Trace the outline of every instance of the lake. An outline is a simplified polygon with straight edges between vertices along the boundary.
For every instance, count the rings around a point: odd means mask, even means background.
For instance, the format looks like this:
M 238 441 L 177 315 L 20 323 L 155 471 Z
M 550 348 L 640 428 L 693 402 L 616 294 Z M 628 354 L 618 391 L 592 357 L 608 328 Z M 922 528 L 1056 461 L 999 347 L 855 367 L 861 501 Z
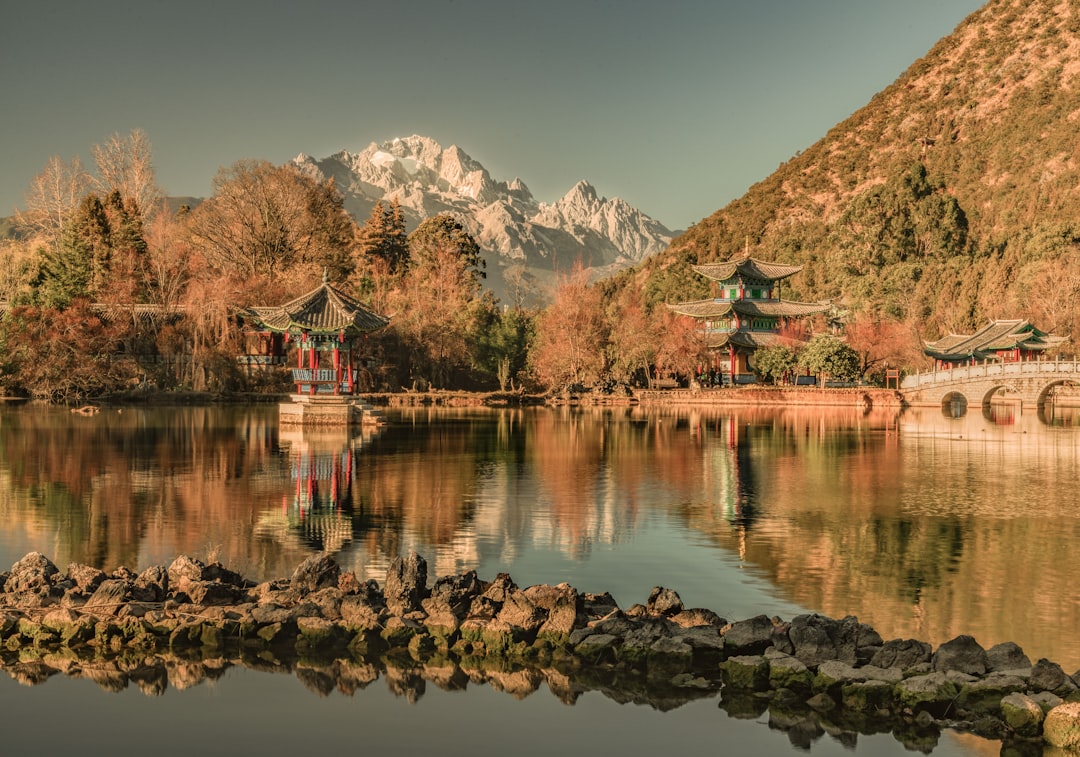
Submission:
M 325 551 L 362 579 L 382 580 L 391 559 L 414 549 L 428 559 L 430 576 L 476 569 L 485 580 L 507 571 L 519 586 L 567 581 L 582 591 L 610 591 L 623 607 L 645 600 L 654 585 L 676 589 L 687 606 L 707 607 L 732 620 L 758 615 L 855 615 L 888 638 L 918 638 L 936 644 L 969 633 L 984 646 L 1015 640 L 1033 661 L 1045 656 L 1072 672 L 1080 668 L 1080 562 L 1074 554 L 1080 535 L 1080 433 L 1071 410 L 1019 414 L 1007 406 L 953 420 L 935 408 L 864 412 L 843 408 L 414 409 L 389 412 L 386 427 L 364 433 L 279 431 L 275 406 L 115 407 L 87 417 L 39 406 L 0 407 L 0 568 L 35 549 L 64 569 L 72 561 L 109 569 L 167 564 L 178 554 L 218 561 L 256 580 L 287 576 L 304 557 Z M 524 685 L 488 675 L 445 687 L 434 673 L 402 686 L 403 671 L 390 665 L 356 686 L 228 666 L 157 684 L 152 698 L 133 685 L 107 695 L 89 681 L 56 676 L 32 688 L 0 680 L 0 704 L 18 742 L 51 752 L 67 748 L 77 729 L 48 734 L 30 726 L 34 711 L 78 711 L 90 730 L 104 727 L 102 716 L 123 708 L 126 727 L 146 734 L 130 743 L 147 745 L 178 720 L 199 725 L 202 746 L 228 751 L 338 745 L 373 744 L 379 750 L 479 753 L 532 752 L 698 748 L 711 742 L 744 753 L 851 753 L 850 738 L 769 728 L 767 713 L 732 714 L 712 695 L 677 700 L 588 689 L 568 706 L 551 680 Z M 920 749 L 937 755 L 998 754 L 998 743 L 948 732 Z M 889 734 L 857 737 L 858 754 L 905 754 L 909 748 Z M 267 723 L 257 734 L 236 725 L 251 718 Z

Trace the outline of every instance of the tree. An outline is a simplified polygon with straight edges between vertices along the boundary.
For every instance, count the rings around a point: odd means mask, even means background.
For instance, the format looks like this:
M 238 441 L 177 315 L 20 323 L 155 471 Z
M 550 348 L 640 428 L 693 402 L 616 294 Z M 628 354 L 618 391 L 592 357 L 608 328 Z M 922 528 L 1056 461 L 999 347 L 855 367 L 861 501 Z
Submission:
M 87 299 L 74 300 L 65 310 L 27 306 L 15 307 L 2 323 L 4 345 L 11 381 L 35 397 L 58 402 L 79 400 L 119 388 L 134 372 L 135 366 L 131 361 L 119 360 L 113 357 L 126 332 L 120 324 L 105 323 L 93 313 Z
M 883 378 L 886 365 L 897 368 L 914 366 L 922 357 L 921 343 L 913 327 L 887 317 L 877 317 L 870 313 L 865 312 L 860 314 L 844 327 L 847 344 L 857 353 L 860 362 L 859 375 L 864 376 L 878 374 Z
M 162 201 L 161 191 L 157 185 L 155 173 L 152 163 L 152 151 L 149 139 L 141 129 L 134 129 L 126 138 L 115 132 L 103 144 L 93 146 L 92 152 L 99 175 L 94 183 L 101 194 L 106 196 L 113 192 L 119 193 L 130 212 L 140 217 L 149 217 L 157 211 Z
M 513 389 L 515 380 L 526 368 L 529 355 L 529 344 L 534 332 L 534 320 L 526 311 L 516 308 L 501 310 L 496 308 L 491 311 L 491 318 L 483 327 L 480 333 L 480 364 L 483 369 L 496 376 L 501 390 Z
M 190 242 L 217 271 L 234 273 L 245 279 L 260 277 L 272 280 L 283 272 L 297 267 L 326 268 L 332 279 L 339 280 L 348 275 L 355 239 L 355 225 L 344 209 L 343 200 L 331 181 L 320 183 L 302 174 L 293 166 L 276 167 L 265 161 L 241 161 L 219 172 L 213 182 L 214 194 L 191 212 L 189 222 Z
M 364 258 L 381 260 L 384 264 L 383 268 L 390 275 L 402 274 L 408 266 L 410 251 L 404 216 L 396 197 L 388 208 L 381 200 L 377 201 L 368 219 L 359 231 L 357 253 Z
M 653 365 L 658 347 L 658 323 L 647 310 L 641 290 L 634 286 L 628 286 L 620 292 L 610 311 L 609 327 L 610 331 L 609 353 L 613 378 L 629 384 L 639 372 L 651 385 Z
M 25 196 L 25 209 L 16 210 L 16 223 L 27 232 L 37 235 L 41 244 L 50 247 L 54 245 L 62 229 L 84 196 L 89 186 L 90 178 L 77 157 L 65 164 L 57 155 L 49 159 L 42 172 L 35 176 Z
M 85 196 L 69 219 L 65 223 L 53 248 L 44 251 L 38 278 L 35 283 L 39 301 L 48 306 L 63 309 L 77 298 L 94 297 L 104 286 L 110 263 L 111 251 L 110 240 L 111 230 L 108 216 L 100 199 L 92 193 Z
M 535 340 L 530 356 L 534 372 L 540 382 L 552 388 L 578 383 L 592 384 L 604 377 L 606 370 L 605 349 L 609 339 L 608 327 L 605 319 L 599 290 L 587 284 L 587 273 L 580 261 L 569 274 L 560 277 L 552 304 L 538 316 Z
M 659 311 L 657 331 L 657 348 L 654 360 L 656 371 L 665 374 L 685 376 L 695 376 L 700 367 L 708 363 L 709 353 L 704 333 L 698 326 L 694 319 L 675 313 L 666 307 Z
M 859 354 L 841 339 L 831 334 L 818 334 L 813 337 L 799 353 L 798 364 L 818 376 L 822 385 L 827 377 L 837 381 L 853 381 L 861 378 Z
M 753 361 L 754 372 L 771 383 L 779 383 L 792 374 L 797 367 L 798 361 L 795 351 L 788 344 L 776 343 L 759 348 L 754 352 Z
M 447 215 L 427 219 L 409 238 L 411 263 L 402 279 L 400 288 L 389 295 L 393 331 L 400 335 L 409 352 L 410 372 L 414 380 L 424 378 L 438 386 L 446 386 L 453 372 L 478 362 L 481 325 L 488 322 L 495 302 L 481 296 L 477 262 L 482 264 L 478 245 L 459 223 Z

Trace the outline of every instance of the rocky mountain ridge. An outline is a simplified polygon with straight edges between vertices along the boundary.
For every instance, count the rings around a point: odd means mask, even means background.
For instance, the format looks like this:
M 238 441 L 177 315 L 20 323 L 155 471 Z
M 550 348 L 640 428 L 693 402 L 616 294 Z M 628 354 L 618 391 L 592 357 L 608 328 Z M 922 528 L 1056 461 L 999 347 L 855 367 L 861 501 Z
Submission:
M 543 302 L 558 272 L 569 270 L 579 259 L 597 278 L 638 263 L 666 248 L 673 236 L 672 231 L 619 198 L 603 198 L 588 181 L 579 181 L 564 196 L 550 203 L 538 200 L 519 177 L 506 182 L 494 179 L 487 169 L 456 145 L 444 148 L 433 139 L 417 135 L 371 144 L 360 152 L 342 151 L 321 160 L 301 153 L 292 163 L 316 179 L 332 178 L 345 199 L 345 207 L 360 224 L 365 222 L 376 202 L 398 201 L 411 231 L 422 219 L 445 212 L 456 214 L 476 238 L 487 261 L 488 285 L 503 301 Z

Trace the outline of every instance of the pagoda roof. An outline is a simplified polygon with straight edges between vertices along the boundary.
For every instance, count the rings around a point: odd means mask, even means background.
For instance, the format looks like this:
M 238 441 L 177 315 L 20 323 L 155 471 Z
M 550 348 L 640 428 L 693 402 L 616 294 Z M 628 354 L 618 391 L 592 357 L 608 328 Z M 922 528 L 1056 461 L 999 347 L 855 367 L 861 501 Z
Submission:
M 368 309 L 358 301 L 330 285 L 324 278 L 323 283 L 314 290 L 280 306 L 268 307 L 259 306 L 248 308 L 247 315 L 263 327 L 271 331 L 328 334 L 344 331 L 361 332 L 370 332 L 384 327 L 389 323 L 389 319 Z
M 778 333 L 767 332 L 730 331 L 732 332 L 714 332 L 707 335 L 706 344 L 708 348 L 714 349 L 731 345 L 738 348 L 742 348 L 753 351 L 768 346 L 779 343 L 788 344 L 792 340 Z
M 1045 351 L 1058 348 L 1068 340 L 1064 337 L 1058 336 L 1042 331 L 1025 319 L 993 320 L 971 335 L 950 334 L 934 342 L 926 342 L 924 351 L 927 355 L 943 361 L 954 362 L 973 358 L 984 359 L 991 356 L 998 351 L 1018 349 L 1029 351 Z
M 802 270 L 803 266 L 799 265 L 790 265 L 763 261 L 747 256 L 719 263 L 691 266 L 695 272 L 714 280 L 725 281 L 738 276 L 747 279 L 766 281 L 776 281 L 789 277 Z
M 729 300 L 707 299 L 667 305 L 674 312 L 696 318 L 722 317 L 733 312 L 743 316 L 756 317 L 760 316 L 773 317 L 794 317 L 810 315 L 826 311 L 832 306 L 827 303 L 809 303 L 781 300 Z

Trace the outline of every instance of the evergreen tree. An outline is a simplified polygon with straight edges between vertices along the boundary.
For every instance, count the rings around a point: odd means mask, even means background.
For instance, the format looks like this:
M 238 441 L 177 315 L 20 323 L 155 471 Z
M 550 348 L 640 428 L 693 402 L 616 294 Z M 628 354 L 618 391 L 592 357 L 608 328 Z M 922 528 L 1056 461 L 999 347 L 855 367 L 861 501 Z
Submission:
M 406 270 L 409 260 L 409 248 L 404 215 L 396 198 L 388 208 L 381 200 L 376 202 L 371 214 L 359 233 L 358 251 L 362 256 L 382 261 L 388 273 L 392 275 L 402 274 Z
M 38 299 L 48 306 L 63 308 L 79 297 L 94 297 L 104 286 L 111 262 L 111 227 L 104 206 L 98 197 L 91 193 L 84 197 L 69 220 L 62 228 L 55 248 L 44 252 L 37 281 Z

